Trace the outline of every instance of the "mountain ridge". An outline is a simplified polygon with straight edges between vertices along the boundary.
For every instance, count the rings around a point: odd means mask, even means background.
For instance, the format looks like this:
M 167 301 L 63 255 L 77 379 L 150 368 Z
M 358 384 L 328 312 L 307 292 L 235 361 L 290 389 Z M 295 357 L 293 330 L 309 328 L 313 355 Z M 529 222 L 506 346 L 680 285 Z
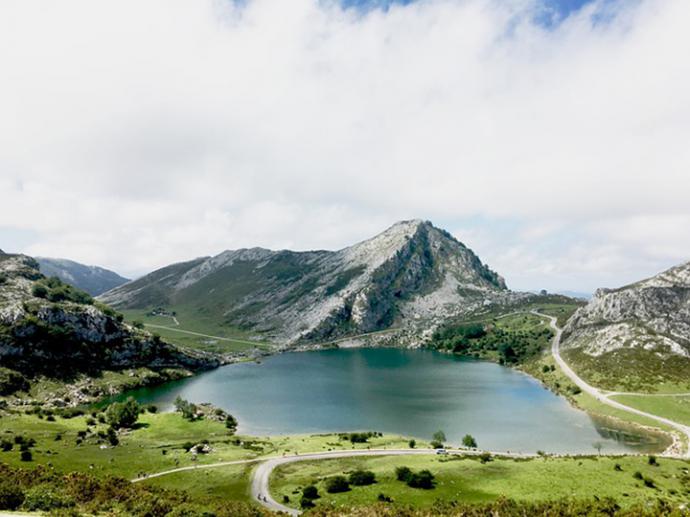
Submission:
M 331 339 L 351 334 L 371 332 L 389 328 L 395 323 L 442 318 L 446 312 L 457 312 L 459 306 L 473 305 L 508 291 L 504 279 L 482 263 L 472 251 L 447 232 L 421 220 L 399 221 L 374 237 L 337 251 L 316 250 L 312 251 L 270 250 L 263 248 L 247 248 L 225 251 L 213 257 L 204 257 L 168 266 L 103 294 L 100 299 L 117 307 L 143 309 L 159 306 L 182 307 L 189 311 L 212 312 L 225 322 L 270 338 L 284 344 Z
M 59 278 L 63 281 L 88 293 L 93 296 L 99 295 L 118 286 L 131 281 L 115 272 L 99 266 L 86 265 L 69 259 L 59 258 L 39 257 L 35 257 L 40 267 L 41 272 L 46 276 L 55 276 Z

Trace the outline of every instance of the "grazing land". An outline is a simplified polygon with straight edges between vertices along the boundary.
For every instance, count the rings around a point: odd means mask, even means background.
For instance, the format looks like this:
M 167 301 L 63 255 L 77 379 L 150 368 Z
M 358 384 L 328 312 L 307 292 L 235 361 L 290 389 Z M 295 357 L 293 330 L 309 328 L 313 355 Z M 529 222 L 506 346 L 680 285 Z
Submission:
M 523 501 L 557 500 L 563 498 L 588 499 L 595 496 L 601 499 L 608 497 L 614 498 L 621 506 L 628 506 L 658 498 L 663 498 L 678 504 L 685 502 L 690 494 L 690 463 L 680 460 L 660 459 L 652 466 L 647 457 L 611 457 L 537 458 L 528 460 L 495 458 L 483 463 L 478 457 L 442 456 L 411 456 L 407 457 L 369 457 L 297 462 L 282 466 L 274 471 L 271 484 L 271 494 L 276 501 L 284 501 L 287 495 L 289 506 L 299 507 L 302 490 L 309 485 L 316 486 L 321 497 L 314 502 L 320 507 L 341 507 L 372 505 L 379 501 L 379 493 L 391 499 L 394 505 L 422 507 L 431 507 L 439 501 L 457 501 L 465 503 L 481 503 L 507 498 Z M 328 479 L 341 475 L 346 476 L 357 470 L 373 471 L 377 482 L 367 486 L 351 486 L 349 491 L 330 494 L 327 490 Z M 435 489 L 412 488 L 396 478 L 396 467 L 407 466 L 413 471 L 430 470 L 435 478 Z

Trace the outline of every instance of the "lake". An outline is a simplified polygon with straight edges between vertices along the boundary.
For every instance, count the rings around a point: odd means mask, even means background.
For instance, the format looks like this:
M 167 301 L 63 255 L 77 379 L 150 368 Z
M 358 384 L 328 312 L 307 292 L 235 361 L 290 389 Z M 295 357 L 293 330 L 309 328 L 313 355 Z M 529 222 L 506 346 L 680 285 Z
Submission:
M 473 435 L 481 448 L 500 451 L 571 453 L 596 453 L 594 443 L 602 443 L 602 453 L 625 452 L 658 452 L 659 445 L 653 436 L 620 438 L 620 433 L 602 425 L 541 386 L 539 382 L 524 374 L 493 363 L 462 358 L 433 351 L 381 348 L 377 349 L 346 349 L 280 354 L 266 358 L 260 363 L 242 363 L 225 366 L 193 377 L 127 393 L 144 403 L 154 403 L 167 410 L 178 395 L 193 402 L 209 402 L 233 414 L 239 421 L 239 433 L 263 435 L 371 430 L 429 439 L 439 428 L 445 432 L 449 444 L 457 445 L 466 433 Z

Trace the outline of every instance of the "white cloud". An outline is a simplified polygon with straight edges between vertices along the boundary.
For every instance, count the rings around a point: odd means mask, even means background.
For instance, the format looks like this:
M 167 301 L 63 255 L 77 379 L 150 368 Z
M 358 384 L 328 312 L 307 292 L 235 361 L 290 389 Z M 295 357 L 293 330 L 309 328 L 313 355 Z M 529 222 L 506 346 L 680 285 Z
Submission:
M 512 242 L 468 243 L 517 287 L 576 287 L 610 279 L 609 285 L 690 257 L 689 209 L 690 185 L 690 31 L 690 4 L 685 0 L 646 0 L 620 5 L 612 21 L 594 24 L 591 15 L 603 7 L 596 2 L 551 31 L 532 22 L 536 1 L 430 0 L 364 13 L 319 0 L 249 0 L 243 8 L 227 0 L 63 1 L 8 0 L 0 4 L 0 188 L 0 227 L 26 231 L 37 238 L 21 251 L 76 259 L 134 273 L 179 260 L 241 246 L 334 248 L 371 235 L 399 218 L 424 217 L 461 227 L 466 218 L 481 217 L 487 223 L 476 234 L 500 233 L 492 222 L 512 220 L 518 228 Z

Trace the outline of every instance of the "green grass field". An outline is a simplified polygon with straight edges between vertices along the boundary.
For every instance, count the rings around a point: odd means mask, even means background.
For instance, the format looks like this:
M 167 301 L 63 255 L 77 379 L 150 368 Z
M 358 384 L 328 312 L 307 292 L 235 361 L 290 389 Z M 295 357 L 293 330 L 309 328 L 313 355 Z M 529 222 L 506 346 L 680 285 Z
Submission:
M 619 395 L 611 398 L 624 404 L 646 412 L 661 416 L 675 421 L 690 426 L 690 396 L 655 396 L 633 395 Z
M 317 486 L 321 498 L 315 501 L 317 505 L 342 507 L 375 504 L 379 494 L 385 494 L 396 503 L 418 507 L 432 506 L 437 500 L 469 502 L 473 503 L 491 501 L 502 497 L 531 501 L 568 498 L 614 497 L 622 506 L 663 497 L 677 503 L 686 502 L 690 494 L 689 461 L 660 459 L 659 466 L 649 465 L 646 457 L 541 458 L 528 460 L 496 459 L 483 464 L 476 458 L 411 456 L 407 457 L 383 457 L 339 459 L 294 463 L 282 466 L 274 472 L 271 483 L 272 495 L 280 502 L 287 495 L 292 506 L 297 507 L 303 487 L 313 484 Z M 376 475 L 377 482 L 371 486 L 352 487 L 350 491 L 339 494 L 327 494 L 323 481 L 331 476 L 347 474 L 356 469 L 372 470 Z M 414 470 L 428 469 L 436 476 L 436 488 L 429 490 L 411 488 L 395 478 L 395 468 L 399 466 L 406 466 Z M 648 487 L 633 475 L 637 470 L 654 484 L 653 488 Z M 616 470 L 617 463 L 621 470 Z
M 231 353 L 244 352 L 255 349 L 268 350 L 272 348 L 271 344 L 260 339 L 255 335 L 234 327 L 221 324 L 212 318 L 202 316 L 191 310 L 176 309 L 179 327 L 170 316 L 148 315 L 149 310 L 125 310 L 121 311 L 129 323 L 139 321 L 147 325 L 148 330 L 160 336 L 165 340 L 181 346 L 217 353 Z M 194 335 L 193 333 L 204 334 L 221 338 Z

